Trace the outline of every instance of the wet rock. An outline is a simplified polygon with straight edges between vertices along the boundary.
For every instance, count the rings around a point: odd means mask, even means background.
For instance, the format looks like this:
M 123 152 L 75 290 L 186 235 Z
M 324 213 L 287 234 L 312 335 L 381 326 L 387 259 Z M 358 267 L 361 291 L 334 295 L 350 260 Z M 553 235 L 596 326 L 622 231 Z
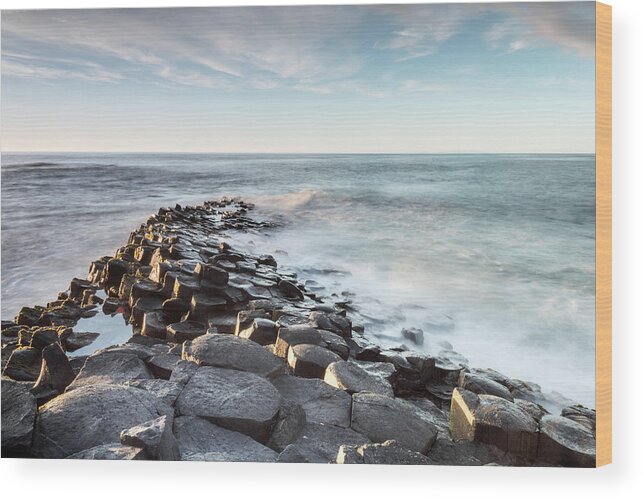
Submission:
M 120 353 L 117 351 L 100 351 L 88 357 L 83 367 L 76 378 L 67 388 L 67 392 L 89 385 L 112 384 L 123 384 L 130 381 L 141 379 L 150 379 L 154 377 L 145 364 L 138 356 L 133 353 Z
M 140 326 L 143 324 L 144 318 L 148 313 L 161 311 L 163 302 L 162 297 L 152 296 L 144 296 L 137 299 L 131 310 L 129 322 Z
M 335 463 L 339 449 L 343 445 L 348 445 L 359 446 L 365 444 L 371 443 L 367 437 L 349 428 L 339 427 L 331 424 L 315 423 L 308 422 L 301 435 L 293 444 L 289 445 L 279 457 L 279 462 Z
M 320 333 L 322 342 L 321 345 L 340 356 L 342 359 L 347 360 L 349 357 L 350 349 L 346 341 L 340 336 L 336 334 L 329 331 L 320 330 L 319 333 Z
M 37 409 L 35 397 L 30 393 L 30 384 L 16 381 L 3 377 L 1 383 L 1 444 L 3 457 L 22 456 L 27 455 L 31 447 L 33 432 Z
M 277 267 L 277 263 L 275 259 L 272 255 L 261 255 L 257 260 L 258 263 L 262 265 L 266 265 L 274 267 Z
M 204 293 L 196 293 L 192 296 L 191 305 L 191 311 L 194 316 L 199 317 L 206 317 L 217 312 L 225 310 L 227 307 L 227 302 L 223 297 L 208 295 Z
M 594 467 L 596 463 L 596 441 L 591 431 L 581 424 L 568 418 L 561 416 L 546 415 L 541 418 L 538 451 L 538 459 L 543 462 L 559 466 L 580 467 Z
M 533 417 L 536 421 L 540 421 L 541 418 L 549 412 L 541 406 L 533 402 L 525 400 L 519 399 L 515 399 L 514 403 L 522 410 Z
M 208 319 L 208 328 L 216 328 L 218 332 L 228 334 L 234 334 L 237 319 L 236 314 L 232 313 L 226 314 L 219 314 L 215 316 Z
M 172 422 L 165 415 L 158 418 L 122 431 L 120 435 L 120 440 L 122 444 L 143 449 L 148 457 L 155 460 L 173 461 L 180 460 L 180 454 L 178 446 L 171 427 Z
M 274 377 L 284 372 L 284 365 L 281 360 L 253 341 L 231 335 L 219 334 L 207 334 L 184 344 L 182 358 L 200 365 L 232 369 L 254 373 L 266 377 Z
M 294 300 L 298 300 L 300 301 L 304 299 L 304 296 L 302 292 L 296 285 L 289 281 L 283 279 L 278 282 L 278 289 L 288 298 Z
M 41 361 L 41 352 L 37 349 L 29 347 L 20 347 L 13 351 L 6 364 L 2 374 L 16 381 L 35 381 L 38 377 L 40 373 Z
M 532 461 L 536 456 L 538 444 L 538 426 L 535 420 L 517 405 L 503 398 L 490 395 L 478 395 L 458 387 L 453 392 L 450 415 L 450 422 L 451 432 L 455 440 L 466 440 L 491 444 L 505 451 Z
M 279 327 L 277 338 L 275 342 L 275 355 L 285 359 L 287 356 L 290 347 L 300 344 L 308 344 L 319 345 L 322 341 L 320 332 L 308 325 L 302 324 L 295 324 L 284 327 Z
M 258 308 L 260 309 L 243 310 L 238 313 L 237 318 L 234 334 L 238 336 L 240 332 L 245 329 L 251 325 L 254 319 L 258 318 L 269 319 L 271 318 L 271 314 L 265 310 Z M 257 299 L 253 302 L 256 303 Z
M 193 461 L 240 462 L 275 462 L 277 458 L 277 453 L 244 434 L 223 428 L 198 417 L 180 416 L 174 420 L 174 429 L 182 460 Z
M 15 323 L 19 325 L 31 326 L 35 326 L 39 324 L 41 316 L 44 310 L 42 307 L 22 307 L 18 313 L 15 318 Z
M 393 364 L 385 362 L 355 361 L 355 363 L 368 373 L 376 377 L 381 380 L 386 382 L 390 384 L 395 374 L 395 367 Z
M 410 450 L 401 446 L 394 440 L 389 440 L 383 443 L 369 444 L 358 446 L 350 446 L 342 445 L 339 450 L 336 461 L 339 464 L 377 464 L 400 465 L 423 465 L 438 464 L 423 454 Z
M 177 343 L 182 343 L 185 341 L 196 339 L 206 333 L 206 327 L 202 322 L 191 321 L 176 322 L 167 326 L 166 331 L 166 336 L 168 340 Z
M 39 350 L 43 349 L 47 346 L 51 344 L 59 342 L 58 330 L 54 328 L 48 327 L 40 327 L 33 330 L 31 338 L 30 346 Z
M 243 433 L 262 443 L 267 442 L 279 412 L 280 400 L 279 392 L 266 379 L 254 374 L 240 371 L 210 367 L 200 367 L 188 382 L 178 399 L 176 405 L 180 415 L 197 416 L 206 418 L 219 426 Z
M 345 427 L 350 426 L 351 407 L 352 399 L 347 393 L 331 386 L 318 379 L 311 379 L 288 376 L 282 376 L 271 381 L 284 399 L 302 406 L 306 414 L 307 422 L 322 423 Z
M 143 317 L 141 330 L 141 334 L 145 336 L 161 339 L 165 339 L 167 335 L 167 325 L 165 315 L 160 311 L 151 311 L 145 313 Z
M 189 304 L 194 294 L 199 291 L 200 287 L 198 279 L 184 274 L 179 274 L 176 278 L 173 290 L 173 296 Z
M 428 417 L 424 417 L 421 410 L 401 400 L 371 393 L 355 393 L 353 397 L 353 407 L 351 419 L 351 428 L 369 437 L 372 441 L 381 443 L 387 440 L 395 440 L 401 445 L 411 450 L 426 454 L 435 441 L 438 432 L 436 427 Z
M 242 330 L 238 333 L 239 337 L 248 339 L 260 344 L 261 345 L 268 345 L 274 343 L 277 337 L 277 330 L 275 322 L 271 320 L 263 318 L 255 318 L 247 328 Z
M 51 395 L 62 393 L 69 384 L 74 380 L 76 376 L 66 355 L 58 343 L 53 343 L 42 350 L 42 361 L 39 376 L 32 389 L 32 393 L 38 398 L 46 398 Z
M 465 372 L 461 372 L 459 379 L 459 386 L 464 389 L 480 395 L 481 394 L 492 395 L 503 398 L 509 401 L 514 401 L 513 397 L 508 389 L 504 386 L 491 379 L 481 376 Z
M 108 289 L 112 287 L 120 287 L 121 282 L 123 275 L 127 274 L 128 267 L 128 263 L 122 260 L 113 258 L 106 263 L 105 270 L 105 287 Z
M 296 376 L 311 378 L 324 378 L 325 372 L 329 364 L 342 360 L 338 355 L 318 345 L 303 344 L 299 344 L 290 347 L 288 354 L 288 363 L 293 370 Z
M 35 428 L 32 453 L 35 457 L 48 458 L 62 458 L 100 445 L 117 442 L 121 431 L 166 414 L 170 415 L 170 408 L 151 393 L 132 387 L 109 385 L 88 385 L 65 393 L 55 398 L 40 408 Z
M 594 434 L 596 429 L 596 411 L 592 409 L 589 409 L 581 405 L 575 405 L 563 408 L 561 412 L 561 416 L 568 418 L 584 426 Z
M 352 334 L 352 325 L 350 320 L 345 317 L 335 314 L 326 313 L 318 311 L 311 312 L 309 317 L 312 324 L 316 327 L 320 329 L 333 332 L 345 338 L 350 338 Z
M 73 352 L 89 345 L 95 341 L 100 335 L 99 333 L 91 332 L 73 332 L 64 339 L 62 343 L 66 352 Z
M 95 289 L 94 285 L 90 282 L 84 279 L 72 278 L 70 285 L 70 289 L 69 298 L 73 300 L 80 301 L 82 298 L 84 291 L 89 290 Z
M 301 405 L 289 401 L 285 401 L 280 408 L 278 417 L 272 432 L 270 439 L 267 444 L 268 447 L 278 452 L 283 451 L 287 446 L 295 441 L 301 434 L 307 422 L 305 411 Z
M 411 327 L 413 328 L 403 328 L 401 331 L 401 335 L 412 342 L 417 345 L 422 345 L 424 342 L 424 333 L 422 329 Z
M 196 267 L 195 272 L 203 279 L 205 279 L 217 285 L 224 285 L 228 282 L 229 276 L 228 272 L 224 269 L 219 266 L 211 264 L 205 264 L 199 263 Z
M 369 373 L 353 362 L 339 361 L 330 364 L 325 371 L 324 381 L 330 385 L 343 390 L 351 394 L 361 392 L 370 392 L 393 397 L 393 389 L 389 383 Z
M 180 356 L 165 353 L 163 354 L 156 355 L 145 362 L 154 376 L 165 380 L 169 380 L 173 371 L 177 364 L 181 360 Z

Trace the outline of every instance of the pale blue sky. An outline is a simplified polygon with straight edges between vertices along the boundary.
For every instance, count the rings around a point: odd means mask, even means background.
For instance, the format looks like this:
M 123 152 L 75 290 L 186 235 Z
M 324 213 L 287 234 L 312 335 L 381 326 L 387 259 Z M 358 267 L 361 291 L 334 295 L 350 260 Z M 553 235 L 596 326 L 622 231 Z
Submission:
M 364 6 L 2 11 L 2 95 L 1 144 L 3 151 L 355 152 L 594 152 L 594 2 Z

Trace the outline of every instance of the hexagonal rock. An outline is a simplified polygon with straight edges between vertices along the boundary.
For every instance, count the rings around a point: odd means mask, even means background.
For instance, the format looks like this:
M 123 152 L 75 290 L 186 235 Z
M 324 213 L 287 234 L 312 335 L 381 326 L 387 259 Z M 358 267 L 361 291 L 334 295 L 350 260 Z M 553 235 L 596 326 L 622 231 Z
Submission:
M 164 415 L 172 415 L 172 409 L 150 392 L 132 387 L 105 384 L 84 386 L 62 394 L 40 407 L 34 433 L 32 453 L 35 457 L 48 458 L 62 458 L 104 444 L 117 442 L 121 431 Z
M 144 450 L 147 457 L 157 460 L 164 460 L 169 461 L 180 460 L 180 455 L 176 440 L 172 431 L 170 419 L 169 423 L 166 415 L 161 417 L 122 431 L 120 435 L 120 440 L 122 444 L 140 448 Z
M 426 465 L 437 464 L 425 455 L 412 451 L 401 446 L 395 440 L 389 440 L 383 443 L 368 444 L 357 446 L 342 445 L 339 450 L 336 460 L 337 464 L 378 464 L 401 465 Z
M 227 271 L 217 266 L 209 264 L 198 263 L 195 268 L 195 272 L 202 278 L 212 282 L 213 283 L 219 285 L 225 285 L 228 281 L 229 275 Z
M 562 416 L 544 415 L 540 422 L 540 429 L 538 451 L 538 459 L 549 464 L 573 467 L 595 467 L 596 461 L 596 441 L 591 431 L 581 424 L 577 422 Z
M 141 334 L 145 336 L 162 339 L 166 338 L 167 330 L 166 332 L 167 324 L 164 314 L 160 311 L 151 311 L 144 314 L 142 323 Z
M 160 354 L 154 356 L 146 361 L 148 367 L 155 377 L 160 378 L 165 380 L 169 380 L 176 365 L 181 359 L 178 355 L 168 354 Z
M 342 361 L 331 363 L 327 368 L 325 372 L 324 381 L 330 385 L 343 390 L 351 394 L 359 392 L 371 392 L 391 397 L 395 396 L 391 384 L 369 373 L 353 362 Z
M 275 462 L 277 458 L 277 453 L 244 434 L 223 428 L 198 417 L 181 416 L 174 419 L 174 430 L 182 460 L 191 461 L 240 462 Z
M 312 311 L 309 317 L 312 324 L 317 328 L 333 332 L 345 338 L 350 338 L 352 334 L 352 322 L 347 318 L 337 314 L 321 312 L 322 311 Z
M 302 291 L 293 283 L 289 281 L 283 279 L 278 282 L 278 289 L 288 298 L 294 300 L 303 300 L 304 297 Z
M 319 330 L 321 337 L 322 342 L 321 345 L 333 352 L 339 355 L 342 359 L 347 360 L 349 357 L 350 349 L 346 341 L 340 336 L 338 334 L 323 330 Z
M 483 376 L 469 373 L 463 371 L 460 375 L 458 384 L 462 388 L 470 391 L 479 395 L 484 394 L 498 396 L 512 402 L 514 399 L 510 392 L 506 387 L 491 379 Z
M 372 441 L 381 443 L 387 440 L 395 440 L 405 448 L 426 454 L 434 443 L 438 432 L 436 426 L 423 416 L 421 410 L 401 400 L 371 393 L 355 393 L 353 397 L 353 405 L 351 421 L 351 428 L 369 437 Z
M 290 347 L 288 354 L 288 363 L 293 370 L 296 376 L 311 378 L 324 378 L 326 368 L 330 364 L 342 360 L 339 356 L 323 347 L 317 345 L 303 344 L 299 344 Z
M 194 295 L 200 288 L 199 280 L 195 278 L 181 273 L 175 279 L 173 290 L 172 292 L 174 297 L 189 303 Z M 170 274 L 168 273 L 166 277 Z
M 187 384 L 176 402 L 176 406 L 180 415 L 199 416 L 225 428 L 243 433 L 262 443 L 268 442 L 273 425 L 277 419 L 280 406 L 280 396 L 275 387 L 263 378 L 255 374 L 235 370 L 210 367 L 200 367 Z
M 98 352 L 88 357 L 78 375 L 65 391 L 69 392 L 83 386 L 105 384 L 123 384 L 130 381 L 142 379 L 150 379 L 154 377 L 143 361 L 139 357 L 132 353 L 126 353 L 108 352 Z
M 202 323 L 188 320 L 171 324 L 167 326 L 166 330 L 167 334 L 167 339 L 176 343 L 181 343 L 185 341 L 192 340 L 206 333 L 206 326 Z
M 276 355 L 282 358 L 287 358 L 289 347 L 299 344 L 310 344 L 319 345 L 322 341 L 321 335 L 319 331 L 307 324 L 295 324 L 284 327 L 279 327 L 277 338 L 275 344 L 275 355 Z
M 142 460 L 146 459 L 146 455 L 143 449 L 131 446 L 123 445 L 119 443 L 106 443 L 71 455 L 66 458 L 67 459 L 100 460 Z
M 352 399 L 347 393 L 331 386 L 318 379 L 310 379 L 291 376 L 283 376 L 271 381 L 284 399 L 293 402 L 302 406 L 306 414 L 307 421 L 314 423 L 324 423 L 344 427 L 350 426 L 351 407 Z
M 277 421 L 272 431 L 271 437 L 267 444 L 267 446 L 276 451 L 281 452 L 290 444 L 296 440 L 301 434 L 307 422 L 306 414 L 302 406 L 293 402 L 287 400 L 282 403 Z
M 206 317 L 209 315 L 226 309 L 227 305 L 227 301 L 223 298 L 219 296 L 215 296 L 203 293 L 195 293 L 192 297 L 190 304 L 191 310 L 194 315 L 200 317 Z
M 267 345 L 272 344 L 276 341 L 277 335 L 276 323 L 271 320 L 263 318 L 255 318 L 247 328 L 240 331 L 237 336 L 251 340 L 262 345 Z
M 453 390 L 450 415 L 450 427 L 452 435 L 455 440 L 466 440 L 491 444 L 505 451 L 530 460 L 535 458 L 538 445 L 538 425 L 532 416 L 523 410 L 517 405 L 503 398 L 490 395 L 477 395 L 460 387 Z
M 6 378 L 2 378 L 1 385 L 1 444 L 3 456 L 24 455 L 28 452 L 31 446 L 34 424 L 36 416 L 36 399 L 30 392 L 30 383 L 20 382 Z
M 350 445 L 359 446 L 365 444 L 371 443 L 367 437 L 349 428 L 338 427 L 331 424 L 315 423 L 307 423 L 301 435 L 293 444 L 289 445 L 279 457 L 279 462 L 288 462 L 331 463 L 335 462 L 339 449 L 343 445 Z
M 227 334 L 213 334 L 209 333 L 183 345 L 182 359 L 190 361 L 202 366 L 218 367 L 250 372 L 267 377 L 274 377 L 284 372 L 285 367 L 282 361 L 264 348 L 253 341 Z

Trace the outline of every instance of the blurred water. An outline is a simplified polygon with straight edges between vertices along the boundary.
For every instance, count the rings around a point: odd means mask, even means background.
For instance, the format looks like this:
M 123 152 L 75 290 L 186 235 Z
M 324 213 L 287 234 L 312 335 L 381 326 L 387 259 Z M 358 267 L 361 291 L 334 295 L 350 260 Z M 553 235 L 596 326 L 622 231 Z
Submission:
M 85 276 L 90 260 L 112 253 L 124 243 L 130 231 L 160 206 L 201 202 L 227 195 L 238 195 L 257 203 L 257 215 L 282 220 L 284 228 L 268 233 L 244 235 L 239 243 L 260 253 L 277 251 L 280 264 L 291 266 L 325 293 L 351 291 L 369 332 L 384 344 L 399 344 L 401 327 L 414 326 L 424 329 L 427 349 L 436 350 L 447 340 L 475 366 L 495 368 L 506 374 L 540 383 L 547 390 L 556 390 L 587 405 L 594 406 L 595 186 L 593 155 L 292 155 L 2 154 L 2 318 L 10 318 L 22 305 L 49 302 L 75 276 Z

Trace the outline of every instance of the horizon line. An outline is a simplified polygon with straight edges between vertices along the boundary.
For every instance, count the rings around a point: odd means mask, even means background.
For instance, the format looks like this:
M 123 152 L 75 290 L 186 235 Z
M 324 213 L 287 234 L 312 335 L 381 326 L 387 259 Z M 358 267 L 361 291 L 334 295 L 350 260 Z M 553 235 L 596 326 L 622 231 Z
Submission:
M 0 151 L 0 155 L 3 154 L 185 154 L 189 155 L 208 154 L 235 155 L 249 155 L 253 154 L 258 155 L 480 155 L 484 154 L 505 155 L 535 154 L 550 155 L 595 155 L 596 151 L 584 152 L 581 151 L 569 152 L 550 151 L 552 152 L 531 151 L 495 152 L 491 151 L 471 152 L 459 152 L 455 151 L 445 152 L 350 152 L 343 151 L 329 152 L 270 152 L 254 151 L 250 152 L 234 151 L 116 151 L 94 150 L 45 151 L 27 150 L 15 150 L 13 151 Z

